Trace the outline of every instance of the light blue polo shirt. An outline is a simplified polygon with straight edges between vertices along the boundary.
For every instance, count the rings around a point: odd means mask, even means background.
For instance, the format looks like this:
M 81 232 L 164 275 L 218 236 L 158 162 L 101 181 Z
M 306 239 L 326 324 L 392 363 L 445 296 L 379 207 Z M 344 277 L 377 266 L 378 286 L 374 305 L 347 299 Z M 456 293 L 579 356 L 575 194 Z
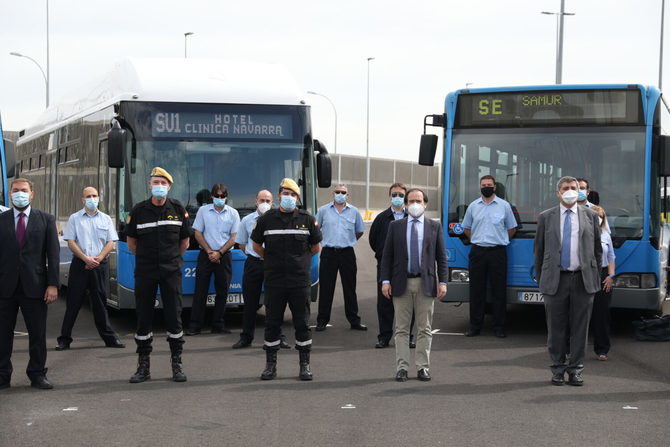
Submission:
M 99 255 L 106 244 L 112 241 L 118 241 L 118 236 L 111 218 L 106 214 L 98 210 L 93 216 L 89 215 L 84 208 L 70 216 L 63 234 L 63 239 L 68 241 L 73 240 L 87 256 L 95 257 Z
M 321 229 L 323 237 L 322 246 L 326 247 L 337 248 L 353 247 L 357 243 L 356 233 L 363 233 L 365 229 L 365 225 L 358 209 L 354 206 L 346 204 L 340 213 L 332 202 L 321 207 L 317 212 L 316 219 Z
M 485 203 L 481 197 L 473 201 L 468 207 L 462 223 L 462 227 L 471 230 L 470 240 L 473 244 L 486 247 L 503 245 L 505 246 L 509 244 L 509 236 L 507 231 L 517 227 L 517 223 L 509 203 L 502 199 L 496 196 L 489 204 Z
M 258 210 L 242 218 L 240 225 L 235 241 L 238 244 L 245 244 L 245 253 L 256 258 L 261 258 L 253 249 L 253 242 L 251 239 L 251 235 L 257 223 L 259 217 Z
M 226 204 L 220 212 L 216 210 L 213 204 L 209 204 L 203 206 L 198 209 L 192 228 L 202 233 L 207 243 L 212 250 L 220 250 L 230 238 L 232 234 L 237 234 L 240 224 L 239 212 Z

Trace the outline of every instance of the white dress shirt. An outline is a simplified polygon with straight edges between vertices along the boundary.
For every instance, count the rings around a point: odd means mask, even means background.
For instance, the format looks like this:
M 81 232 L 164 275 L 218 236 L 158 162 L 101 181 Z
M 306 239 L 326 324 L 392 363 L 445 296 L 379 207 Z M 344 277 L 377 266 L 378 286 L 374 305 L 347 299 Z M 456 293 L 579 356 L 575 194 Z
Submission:
M 572 208 L 567 208 L 562 204 L 560 204 L 560 243 L 562 248 L 563 240 L 563 233 L 565 216 L 566 210 L 571 209 L 571 234 L 570 257 L 570 265 L 568 270 L 575 271 L 580 269 L 579 252 L 579 228 L 578 209 L 579 205 L 575 204 Z
M 25 210 L 21 211 L 20 211 L 15 208 L 13 208 L 15 223 L 15 230 L 17 226 L 19 221 L 19 216 L 20 212 L 25 214 L 24 222 L 25 220 L 26 230 L 27 228 L 30 214 L 31 208 L 30 204 Z
M 415 223 L 413 222 L 415 218 L 408 214 L 407 221 L 407 226 L 406 239 L 407 243 L 408 265 L 408 273 L 411 269 L 411 238 L 412 226 L 416 225 L 417 230 L 418 234 L 418 248 L 419 266 L 423 265 L 422 264 L 422 253 L 424 230 L 424 216 L 423 214 L 418 218 L 418 222 Z

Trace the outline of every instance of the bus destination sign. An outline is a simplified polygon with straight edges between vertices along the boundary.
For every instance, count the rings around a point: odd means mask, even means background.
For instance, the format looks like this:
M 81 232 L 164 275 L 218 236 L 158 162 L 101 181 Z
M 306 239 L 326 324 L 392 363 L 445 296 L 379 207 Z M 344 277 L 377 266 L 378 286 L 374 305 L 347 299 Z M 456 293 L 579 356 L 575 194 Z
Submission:
M 151 114 L 151 129 L 153 137 L 182 138 L 269 139 L 284 139 L 289 140 L 293 138 L 293 123 L 292 116 L 287 114 L 258 114 L 236 113 L 208 113 L 186 112 L 157 112 Z
M 640 94 L 638 89 L 605 90 L 538 91 L 532 92 L 501 92 L 466 94 L 459 95 L 456 122 L 457 127 L 483 127 L 559 125 L 581 125 L 642 124 L 642 114 Z

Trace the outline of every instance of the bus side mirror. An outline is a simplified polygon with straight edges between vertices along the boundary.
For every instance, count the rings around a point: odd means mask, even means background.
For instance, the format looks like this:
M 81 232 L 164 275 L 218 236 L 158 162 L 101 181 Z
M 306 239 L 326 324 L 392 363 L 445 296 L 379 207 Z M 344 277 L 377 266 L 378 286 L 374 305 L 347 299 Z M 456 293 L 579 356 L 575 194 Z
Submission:
M 659 150 L 661 157 L 660 176 L 670 176 L 670 136 L 666 135 L 661 135 L 659 138 Z
M 126 139 L 126 130 L 122 129 L 116 121 L 108 133 L 108 166 L 111 168 L 124 168 L 125 155 L 124 150 Z
M 317 152 L 316 164 L 317 170 L 317 183 L 319 188 L 327 188 L 331 186 L 332 178 L 332 165 L 330 157 L 326 148 L 322 143 L 317 140 L 314 140 L 314 151 Z
M 14 142 L 3 138 L 3 142 L 5 151 L 5 164 L 7 171 L 7 177 L 14 177 L 16 173 L 16 151 L 15 147 Z
M 437 147 L 438 139 L 437 135 L 423 134 L 421 136 L 419 156 L 419 164 L 423 166 L 433 166 Z

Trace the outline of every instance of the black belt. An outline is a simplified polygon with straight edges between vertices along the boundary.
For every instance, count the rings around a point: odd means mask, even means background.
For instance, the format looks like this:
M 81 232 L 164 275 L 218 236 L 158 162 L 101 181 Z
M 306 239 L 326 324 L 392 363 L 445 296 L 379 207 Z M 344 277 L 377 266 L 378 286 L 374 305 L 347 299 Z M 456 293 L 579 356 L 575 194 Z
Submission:
M 576 270 L 572 271 L 568 270 L 561 270 L 560 273 L 563 274 L 574 274 L 581 273 L 581 270 Z
M 323 247 L 323 250 L 329 250 L 337 252 L 353 249 L 353 247 Z
M 421 276 L 420 272 L 419 274 L 412 274 L 408 273 L 407 276 L 407 278 L 417 278 L 421 277 Z
M 479 249 L 487 250 L 488 251 L 492 250 L 503 249 L 507 247 L 505 245 L 489 246 L 481 246 L 474 244 L 473 245 Z

